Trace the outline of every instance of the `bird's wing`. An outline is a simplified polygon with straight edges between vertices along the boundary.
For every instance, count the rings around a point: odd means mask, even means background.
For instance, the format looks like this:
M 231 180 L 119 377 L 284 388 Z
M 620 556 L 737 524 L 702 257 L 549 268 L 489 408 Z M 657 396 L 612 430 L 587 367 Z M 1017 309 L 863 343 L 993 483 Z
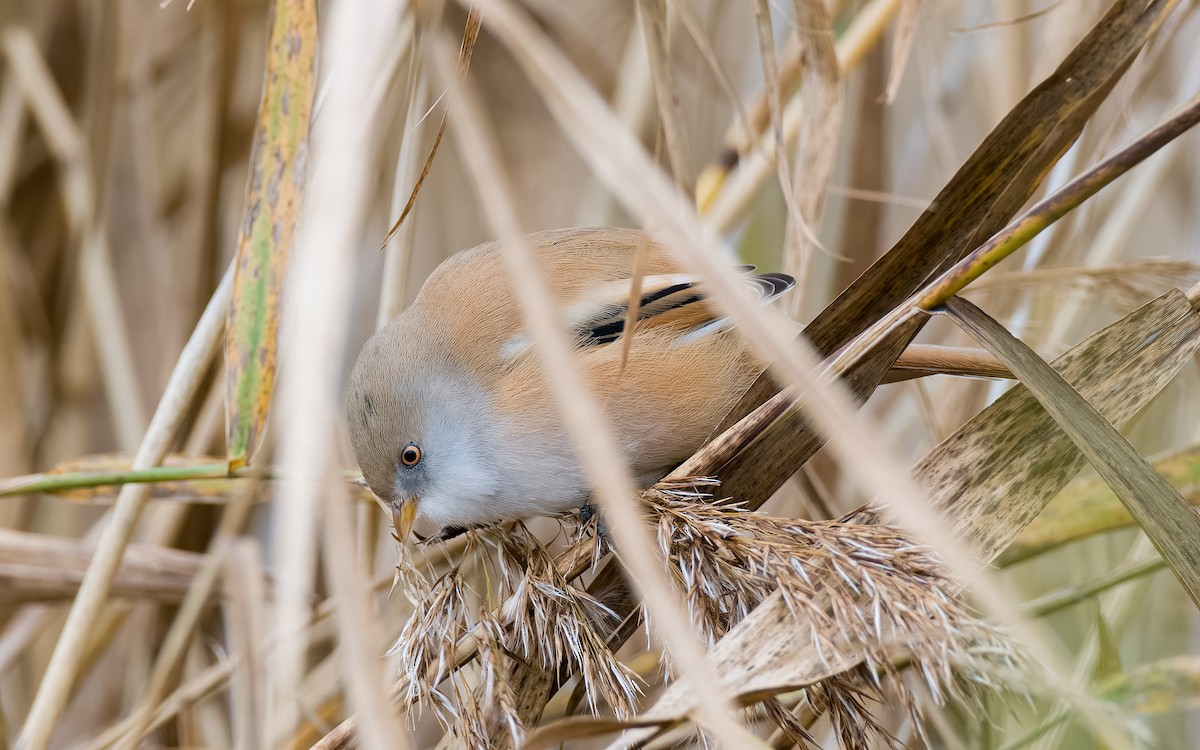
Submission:
M 659 274 L 642 277 L 637 313 L 638 331 L 652 327 L 669 327 L 677 331 L 681 343 L 727 328 L 730 322 L 705 300 L 708 300 L 698 276 L 683 274 Z M 596 286 L 565 309 L 566 320 L 579 347 L 591 347 L 610 343 L 620 338 L 631 310 L 628 303 L 632 279 L 623 279 Z M 753 265 L 735 267 L 746 275 L 743 280 L 762 304 L 768 303 L 792 288 L 795 283 L 793 277 L 780 273 L 750 274 L 756 269 Z M 533 342 L 529 332 L 523 332 L 504 345 L 501 355 L 508 360 L 527 350 Z

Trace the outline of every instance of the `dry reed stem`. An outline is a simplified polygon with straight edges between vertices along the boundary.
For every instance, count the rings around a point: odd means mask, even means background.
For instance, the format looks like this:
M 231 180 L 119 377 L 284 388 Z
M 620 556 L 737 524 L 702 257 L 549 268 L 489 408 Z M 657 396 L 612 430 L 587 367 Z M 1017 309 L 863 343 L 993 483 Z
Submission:
M 256 542 L 243 536 L 232 541 L 230 550 L 223 561 L 226 598 L 226 622 L 229 630 L 231 650 L 244 655 L 238 661 L 234 674 L 231 695 L 234 705 L 232 721 L 235 746 L 241 748 L 266 747 L 267 686 L 257 665 L 261 664 L 264 656 L 262 615 L 265 610 L 259 606 L 265 599 L 260 551 Z
M 773 167 L 771 156 L 775 151 L 774 139 L 769 132 L 758 137 L 751 152 L 737 159 L 737 168 L 721 181 L 719 190 L 704 213 L 706 221 L 718 232 L 728 232 L 742 216 L 768 179 Z M 839 68 L 843 76 L 854 70 L 870 50 L 882 37 L 887 28 L 898 12 L 902 0 L 872 0 L 855 15 L 854 21 L 837 40 L 836 49 Z M 783 128 L 785 151 L 793 145 L 799 137 L 803 115 L 800 108 L 799 97 L 794 95 L 783 111 Z
M 670 7 L 665 0 L 637 0 L 636 13 L 648 52 L 648 59 L 663 137 L 674 182 L 686 191 L 691 183 L 691 170 L 688 157 L 688 139 L 683 124 L 686 119 L 670 59 L 669 37 L 667 32 Z
M 168 630 L 137 708 L 131 712 L 131 725 L 123 741 L 117 744 L 118 750 L 130 750 L 140 742 L 157 706 L 178 674 L 205 607 L 221 575 L 225 571 L 227 557 L 236 546 L 236 541 L 243 532 L 255 503 L 260 483 L 252 481 L 238 488 L 235 496 L 222 515 L 220 524 L 208 548 L 202 564 Z
M 627 551 L 630 573 L 659 622 L 666 640 L 688 666 L 687 678 L 696 688 L 706 712 L 705 725 L 726 746 L 754 747 L 755 741 L 729 717 L 729 699 L 718 690 L 690 626 L 680 610 L 676 594 L 659 571 L 634 502 L 634 484 L 610 430 L 580 378 L 567 336 L 557 325 L 558 315 L 551 303 L 510 202 L 506 199 L 508 186 L 478 104 L 469 85 L 464 82 L 454 102 L 461 115 L 458 143 L 465 161 L 473 167 L 472 175 L 487 218 L 505 247 L 509 269 L 526 320 L 542 350 L 543 362 L 553 394 L 579 454 L 594 495 L 604 509 L 617 543 Z M 489 2 L 483 6 L 489 20 L 502 7 Z M 443 86 L 452 87 L 455 83 L 442 69 Z M 445 66 L 444 54 L 434 57 Z
M 367 166 L 373 163 L 377 113 L 371 110 L 373 81 L 389 55 L 389 45 L 407 8 L 367 1 L 332 9 L 322 58 L 338 74 L 311 135 L 313 167 L 288 294 L 298 302 L 290 308 L 286 328 L 305 343 L 290 352 L 286 365 L 289 373 L 280 392 L 281 433 L 280 450 L 285 479 L 273 500 L 278 513 L 276 566 L 279 588 L 275 624 L 298 623 L 310 620 L 309 594 L 314 574 L 322 500 L 330 504 L 327 532 L 344 536 L 344 549 L 353 547 L 353 532 L 334 515 L 344 512 L 344 490 L 330 480 L 335 473 L 332 436 L 336 434 L 339 355 L 347 326 L 352 268 L 346 255 L 359 237 L 368 199 Z M 393 715 L 382 691 L 382 671 L 372 652 L 372 639 L 357 634 L 364 621 L 353 618 L 360 610 L 357 557 L 353 554 L 336 561 L 348 600 L 337 611 L 339 645 L 346 658 L 344 677 L 351 700 L 360 708 L 362 740 L 368 748 L 409 747 L 407 735 Z M 269 663 L 271 676 L 288 702 L 303 673 L 307 642 L 302 632 L 285 638 Z
M 823 0 L 794 0 L 796 19 L 805 65 L 799 103 L 804 115 L 797 145 L 796 168 L 791 192 L 799 210 L 789 217 L 789 225 L 785 240 L 783 267 L 796 278 L 801 291 L 809 288 L 808 277 L 813 248 L 822 248 L 817 236 L 821 222 L 827 186 L 836 163 L 843 113 L 843 90 L 830 15 Z M 792 318 L 799 320 L 803 309 L 804 294 L 787 297 L 784 304 Z M 800 225 L 795 222 L 797 215 L 801 220 Z
M 12 603 L 70 598 L 76 594 L 95 547 L 89 542 L 0 528 L 0 600 Z M 179 601 L 203 561 L 198 554 L 151 545 L 134 543 L 128 548 L 112 584 L 114 595 L 162 598 L 168 601 Z
M 80 244 L 79 280 L 90 314 L 88 320 L 95 338 L 106 390 L 114 415 L 115 425 L 122 447 L 131 448 L 137 444 L 147 422 L 142 404 L 141 391 L 133 366 L 133 359 L 107 242 L 107 229 L 97 217 L 97 175 L 93 173 L 89 157 L 87 140 L 75 121 L 30 30 L 11 26 L 3 32 L 0 49 L 8 61 L 17 90 L 22 93 L 35 120 L 39 125 L 48 147 L 62 169 L 60 184 L 63 204 L 69 220 L 70 242 Z
M 149 487 L 133 484 L 122 489 L 108 525 L 101 532 L 96 551 L 69 614 L 16 745 L 19 750 L 41 750 L 47 746 L 55 723 L 69 696 L 92 627 L 104 603 L 126 547 L 133 536 L 149 495 Z M 181 422 L 220 343 L 224 327 L 224 314 L 230 298 L 232 273 L 227 272 L 214 294 L 177 362 L 133 462 L 134 469 L 148 468 L 160 462 L 174 439 Z

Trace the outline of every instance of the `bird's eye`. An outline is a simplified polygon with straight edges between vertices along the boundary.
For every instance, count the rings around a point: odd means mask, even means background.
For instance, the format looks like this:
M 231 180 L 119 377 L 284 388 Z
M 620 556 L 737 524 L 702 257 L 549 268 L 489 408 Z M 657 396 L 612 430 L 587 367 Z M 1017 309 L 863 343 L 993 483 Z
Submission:
M 419 447 L 413 444 L 408 444 L 403 450 L 400 457 L 401 462 L 404 466 L 411 467 L 417 465 L 421 459 L 421 452 Z

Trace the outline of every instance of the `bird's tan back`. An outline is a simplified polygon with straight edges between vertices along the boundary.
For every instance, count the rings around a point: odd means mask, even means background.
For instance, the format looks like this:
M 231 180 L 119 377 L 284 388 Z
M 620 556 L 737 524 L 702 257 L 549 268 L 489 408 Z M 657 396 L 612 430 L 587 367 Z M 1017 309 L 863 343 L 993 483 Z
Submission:
M 582 371 L 635 472 L 646 478 L 665 471 L 696 449 L 762 369 L 764 365 L 746 351 L 735 334 L 705 336 L 686 344 L 679 343 L 679 334 L 714 314 L 707 303 L 696 303 L 638 323 L 625 367 L 621 367 L 622 342 L 582 349 L 579 360 Z M 569 442 L 536 356 L 525 356 L 502 365 L 501 346 L 526 331 L 500 245 L 491 242 L 456 255 L 436 270 L 414 304 L 431 309 L 457 309 L 453 323 L 441 321 L 434 332 L 450 356 L 472 356 L 470 364 L 496 396 L 496 410 L 514 419 L 513 427 L 523 440 Z M 529 238 L 544 279 L 559 306 L 565 309 L 607 283 L 629 279 L 642 232 L 607 228 L 541 232 Z M 682 273 L 684 269 L 659 246 L 649 245 L 644 269 L 646 276 Z

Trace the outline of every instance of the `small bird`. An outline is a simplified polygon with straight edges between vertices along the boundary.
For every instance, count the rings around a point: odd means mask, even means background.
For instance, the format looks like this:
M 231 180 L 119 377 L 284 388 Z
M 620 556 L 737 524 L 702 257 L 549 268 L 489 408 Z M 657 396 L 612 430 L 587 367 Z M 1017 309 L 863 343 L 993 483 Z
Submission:
M 563 514 L 586 505 L 590 488 L 539 361 L 539 347 L 524 322 L 500 243 L 488 243 L 454 254 L 433 272 L 410 307 L 380 330 L 364 345 L 348 382 L 347 411 L 351 441 L 367 485 L 391 507 L 398 540 L 406 541 L 418 516 L 440 525 L 444 537 L 466 528 L 531 517 Z M 703 284 L 638 231 L 612 228 L 584 228 L 539 232 L 527 238 L 549 290 L 575 340 L 579 370 L 600 406 L 636 481 L 647 488 L 698 449 L 765 366 L 704 297 Z M 645 251 L 637 319 L 627 353 L 622 338 L 638 247 Z M 771 273 L 745 277 L 764 304 L 793 287 L 792 277 Z

